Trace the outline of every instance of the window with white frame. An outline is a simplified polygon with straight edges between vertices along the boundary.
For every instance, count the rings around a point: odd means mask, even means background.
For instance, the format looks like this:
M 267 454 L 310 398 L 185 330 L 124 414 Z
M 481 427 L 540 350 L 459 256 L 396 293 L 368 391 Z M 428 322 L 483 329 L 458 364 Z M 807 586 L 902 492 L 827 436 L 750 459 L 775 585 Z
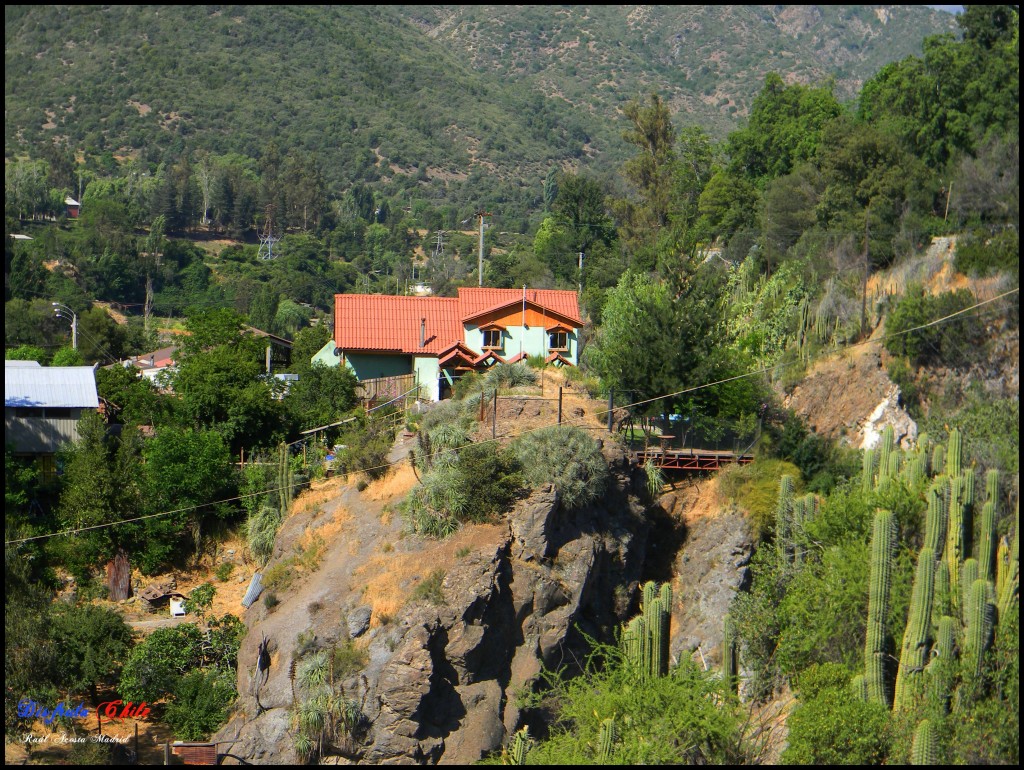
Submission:
M 483 337 L 483 349 L 500 349 L 502 346 L 502 331 L 499 329 L 486 329 L 482 331 Z
M 566 331 L 553 331 L 549 333 L 549 350 L 556 351 L 568 351 L 568 336 Z

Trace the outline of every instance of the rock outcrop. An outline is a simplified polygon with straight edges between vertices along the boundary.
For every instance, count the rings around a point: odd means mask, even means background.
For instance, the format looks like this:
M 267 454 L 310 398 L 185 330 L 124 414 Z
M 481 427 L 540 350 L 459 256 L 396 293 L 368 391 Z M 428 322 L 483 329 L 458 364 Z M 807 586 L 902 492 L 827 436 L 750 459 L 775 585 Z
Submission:
M 351 761 L 379 764 L 469 764 L 498 748 L 523 721 L 515 695 L 533 688 L 543 667 L 559 667 L 580 659 L 586 647 L 583 634 L 610 640 L 614 628 L 635 606 L 632 596 L 641 579 L 650 525 L 633 493 L 633 469 L 617 446 L 602 448 L 613 474 L 608 491 L 596 505 L 580 511 L 565 511 L 553 487 L 537 490 L 514 509 L 505 532 L 447 567 L 441 588 L 443 603 L 435 604 L 423 599 L 406 604 L 398 618 L 374 627 L 357 596 L 338 595 L 318 601 L 307 628 L 278 629 L 270 648 L 272 664 L 265 682 L 254 676 L 256 647 L 269 626 L 255 614 L 239 658 L 239 703 L 234 717 L 214 739 L 231 742 L 229 762 L 287 763 L 296 761 L 291 711 L 297 699 L 293 662 L 298 656 L 294 633 L 304 631 L 307 645 L 327 647 L 347 638 L 368 638 L 366 667 L 343 683 L 346 695 L 360 705 L 360 726 L 325 753 Z M 309 578 L 311 583 L 332 578 L 322 570 Z

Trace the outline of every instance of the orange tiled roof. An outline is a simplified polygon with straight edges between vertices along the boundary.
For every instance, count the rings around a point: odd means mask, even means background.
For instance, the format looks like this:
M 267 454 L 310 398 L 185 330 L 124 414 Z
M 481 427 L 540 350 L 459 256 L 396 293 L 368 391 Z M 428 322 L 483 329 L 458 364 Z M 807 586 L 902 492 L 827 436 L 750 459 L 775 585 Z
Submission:
M 375 350 L 414 354 L 418 353 L 437 354 L 445 350 L 463 337 L 459 311 L 459 300 L 452 298 L 349 294 L 337 294 L 335 298 L 335 345 L 342 350 Z M 425 319 L 425 345 L 420 347 L 421 319 Z
M 458 298 L 347 294 L 335 294 L 335 345 L 342 350 L 384 351 L 411 354 L 441 354 L 463 339 L 463 320 L 522 301 L 524 291 L 516 289 L 460 288 Z M 566 290 L 544 290 L 526 289 L 526 298 L 529 303 L 541 306 L 582 326 L 575 292 Z M 425 319 L 425 344 L 420 347 L 421 319 Z
M 458 289 L 461 319 L 477 316 L 487 311 L 497 309 L 523 300 L 523 289 L 505 289 L 465 287 Z M 582 327 L 580 318 L 576 291 L 566 290 L 525 289 L 526 301 L 543 307 L 576 322 Z

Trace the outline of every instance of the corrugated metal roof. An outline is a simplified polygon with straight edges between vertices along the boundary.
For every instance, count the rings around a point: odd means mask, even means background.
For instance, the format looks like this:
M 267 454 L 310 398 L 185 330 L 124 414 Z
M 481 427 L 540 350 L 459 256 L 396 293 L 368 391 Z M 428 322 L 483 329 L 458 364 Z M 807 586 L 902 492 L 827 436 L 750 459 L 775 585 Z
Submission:
M 453 298 L 344 294 L 336 296 L 335 321 L 335 340 L 337 347 L 343 350 L 371 350 L 409 354 L 438 354 L 463 337 L 459 311 L 459 300 Z M 421 322 L 425 318 L 424 345 L 420 346 Z
M 41 365 L 38 361 L 32 360 L 5 360 L 5 367 L 40 367 Z
M 524 293 L 523 289 L 505 289 L 464 287 L 458 290 L 460 306 L 460 319 L 476 316 L 486 311 L 501 308 L 513 303 L 522 301 Z M 572 320 L 580 320 L 578 304 L 576 292 L 568 290 L 526 289 L 525 293 L 527 302 L 542 306 Z
M 260 572 L 255 572 L 252 578 L 249 586 L 242 600 L 243 607 L 248 608 L 251 604 L 257 600 L 261 593 L 263 588 L 262 583 L 262 577 Z
M 5 360 L 5 407 L 95 408 L 99 405 L 94 368 L 89 366 L 67 367 L 9 366 Z

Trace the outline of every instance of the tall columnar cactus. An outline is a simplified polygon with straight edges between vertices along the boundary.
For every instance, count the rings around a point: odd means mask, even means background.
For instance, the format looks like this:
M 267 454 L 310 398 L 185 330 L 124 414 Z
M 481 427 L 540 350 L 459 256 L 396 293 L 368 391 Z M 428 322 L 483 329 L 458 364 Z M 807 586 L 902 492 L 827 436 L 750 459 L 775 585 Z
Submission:
M 604 719 L 600 725 L 598 743 L 598 761 L 602 764 L 606 764 L 610 763 L 614 749 L 614 744 L 617 739 L 617 729 L 615 717 Z
M 865 677 L 863 674 L 857 674 L 851 679 L 850 683 L 853 694 L 858 700 L 866 702 L 868 701 L 868 692 Z
M 956 657 L 957 651 L 955 642 L 957 621 L 951 616 L 945 615 L 939 619 L 936 636 L 931 652 L 931 660 L 926 667 L 926 689 L 929 701 L 938 713 L 943 714 L 948 713 L 956 675 Z
M 901 455 L 895 452 L 894 452 L 889 456 L 888 465 L 888 477 L 893 480 L 899 476 L 901 468 Z
M 962 490 L 962 503 L 969 509 L 973 507 L 976 501 L 976 476 L 973 468 L 966 468 L 961 475 L 963 485 Z
M 637 616 L 628 623 L 623 633 L 622 642 L 624 652 L 631 665 L 637 670 L 641 677 L 645 677 L 648 666 L 648 649 L 647 644 L 648 636 L 646 626 L 642 616 Z
M 670 584 L 664 584 L 659 588 L 655 582 L 649 582 L 643 586 L 643 600 L 640 615 L 632 619 L 623 630 L 621 645 L 626 658 L 636 669 L 641 678 L 666 675 L 668 671 L 669 661 L 672 592 Z
M 722 674 L 730 692 L 734 694 L 738 693 L 738 657 L 734 623 L 731 616 L 727 614 L 724 619 L 723 627 L 722 660 Z
M 926 455 L 919 452 L 909 459 L 904 468 L 904 475 L 908 482 L 908 486 L 915 487 L 922 485 L 927 477 L 928 464 Z
M 934 765 L 938 763 L 938 739 L 937 734 L 930 720 L 924 719 L 920 723 L 915 731 L 912 744 L 910 764 L 915 765 Z
M 965 616 L 965 633 L 964 654 L 967 671 L 977 676 L 981 673 L 983 654 L 989 643 L 994 625 L 995 611 L 993 591 L 990 582 L 980 578 L 973 582 L 970 593 L 970 600 L 968 605 L 969 615 Z
M 649 675 L 654 676 L 663 676 L 667 674 L 668 670 L 669 632 L 668 613 L 664 608 L 660 597 L 652 600 L 644 610 L 645 621 L 650 637 L 649 652 L 650 656 Z
M 960 483 L 955 479 L 951 485 L 952 492 L 950 501 L 944 554 L 949 570 L 953 595 L 956 599 L 959 583 L 960 564 L 964 556 L 964 524 L 963 507 L 959 499 Z
M 1006 550 L 1005 564 L 1001 559 L 1002 580 L 997 586 L 998 593 L 997 598 L 1000 623 L 1013 609 L 1013 601 L 1019 592 L 1019 499 L 1015 511 L 1013 537 L 1010 545 Z
M 876 454 L 874 449 L 865 449 L 862 458 L 862 471 L 861 488 L 864 493 L 870 493 L 875 487 L 874 479 L 875 457 Z
M 793 477 L 789 475 L 783 475 L 780 480 L 779 490 L 775 514 L 776 522 L 776 547 L 780 556 L 787 560 L 791 554 L 791 545 L 793 533 L 794 493 L 795 486 Z
M 960 568 L 959 589 L 959 604 L 961 611 L 961 616 L 966 624 L 968 618 L 972 613 L 971 605 L 972 597 L 972 587 L 974 583 L 980 576 L 978 560 L 971 558 L 964 561 Z
M 960 475 L 962 468 L 962 437 L 959 429 L 955 428 L 949 434 L 945 471 L 952 477 L 956 477 Z
M 895 519 L 891 511 L 880 511 L 875 514 L 871 550 L 871 561 L 866 641 L 865 648 L 865 677 L 870 701 L 888 706 L 889 700 L 886 683 L 885 661 L 886 657 L 885 643 L 886 639 L 885 622 L 888 612 L 892 565 L 895 545 L 896 531 Z
M 937 557 L 941 556 L 945 544 L 947 523 L 947 513 L 944 497 L 940 489 L 933 485 L 927 492 L 927 508 L 925 532 L 924 547 L 931 549 Z
M 992 469 L 987 472 L 986 477 L 986 500 L 995 503 L 998 508 L 1000 474 L 997 469 Z
M 919 554 L 916 573 L 902 646 L 895 690 L 894 711 L 901 711 L 913 706 L 922 691 L 921 680 L 928 649 L 928 640 L 931 623 L 935 570 L 934 551 L 924 547 Z
M 941 445 L 936 445 L 933 449 L 931 457 L 931 470 L 933 475 L 940 475 L 944 473 L 946 462 L 946 453 L 944 447 Z
M 981 525 L 979 532 L 978 551 L 979 575 L 985 579 L 992 580 L 995 576 L 993 572 L 996 542 L 995 521 L 996 517 L 995 505 L 991 500 L 983 505 Z
M 890 460 L 893 454 L 894 441 L 893 438 L 893 429 L 891 425 L 887 425 L 881 435 L 878 447 L 878 472 L 876 484 L 876 489 L 882 489 L 892 476 L 890 472 L 891 470 Z
M 526 757 L 532 742 L 529 735 L 528 727 L 524 727 L 515 733 L 510 744 L 509 752 L 513 764 L 518 765 L 525 765 Z
M 996 524 L 999 514 L 998 508 L 999 492 L 999 470 L 990 470 L 986 475 L 986 501 L 982 509 L 981 527 L 979 532 L 978 553 L 980 576 L 990 580 L 994 579 L 994 560 L 996 544 Z
M 933 626 L 937 626 L 942 616 L 951 615 L 954 611 L 954 604 L 952 598 L 949 571 L 948 566 L 944 560 L 936 562 L 933 608 Z

